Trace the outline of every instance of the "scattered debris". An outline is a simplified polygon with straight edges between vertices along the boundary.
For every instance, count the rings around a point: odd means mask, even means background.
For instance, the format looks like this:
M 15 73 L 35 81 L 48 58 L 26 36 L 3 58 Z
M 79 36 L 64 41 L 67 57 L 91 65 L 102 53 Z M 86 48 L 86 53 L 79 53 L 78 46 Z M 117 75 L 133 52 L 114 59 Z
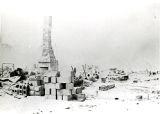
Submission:
M 143 98 L 143 96 L 141 95 L 139 95 L 137 96 L 136 97 L 137 100 L 142 100 Z
M 138 83 L 138 80 L 133 80 L 133 83 Z
M 64 109 L 70 109 L 72 107 L 67 107 Z
M 101 82 L 104 83 L 106 82 L 106 78 L 101 78 Z
M 92 85 L 92 81 L 86 80 L 84 80 L 83 85 L 85 87 L 90 87 L 88 86 Z
M 119 98 L 115 98 L 115 100 L 119 100 Z

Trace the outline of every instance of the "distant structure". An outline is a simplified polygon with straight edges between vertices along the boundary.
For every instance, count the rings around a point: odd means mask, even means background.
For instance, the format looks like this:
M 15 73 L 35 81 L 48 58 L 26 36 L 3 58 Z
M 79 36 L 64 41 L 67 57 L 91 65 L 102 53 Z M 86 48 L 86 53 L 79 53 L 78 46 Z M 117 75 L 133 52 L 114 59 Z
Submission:
M 56 60 L 52 46 L 51 42 L 51 38 L 52 24 L 52 16 L 46 16 L 44 17 L 44 21 L 43 36 L 43 44 L 42 55 L 40 61 L 38 63 L 38 67 L 40 68 L 41 72 L 44 72 L 49 70 L 52 71 L 58 71 L 58 60 Z

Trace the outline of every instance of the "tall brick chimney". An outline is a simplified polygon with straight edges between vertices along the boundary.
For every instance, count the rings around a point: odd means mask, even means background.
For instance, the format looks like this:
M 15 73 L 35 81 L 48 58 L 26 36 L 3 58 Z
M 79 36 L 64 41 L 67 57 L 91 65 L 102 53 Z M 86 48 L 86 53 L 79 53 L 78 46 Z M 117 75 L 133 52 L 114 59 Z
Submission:
M 47 70 L 54 71 L 58 71 L 58 62 L 55 57 L 53 48 L 52 47 L 51 39 L 52 27 L 52 16 L 45 16 L 44 19 L 43 35 L 43 45 L 42 54 L 41 58 L 39 62 L 39 66 L 40 70 L 44 72 L 45 71 L 49 71 Z

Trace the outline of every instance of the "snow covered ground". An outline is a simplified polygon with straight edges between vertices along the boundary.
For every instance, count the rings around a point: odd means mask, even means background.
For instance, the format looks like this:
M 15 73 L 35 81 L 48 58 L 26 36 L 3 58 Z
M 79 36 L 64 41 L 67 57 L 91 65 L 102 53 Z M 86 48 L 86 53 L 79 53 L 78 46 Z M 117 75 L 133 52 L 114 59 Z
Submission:
M 130 79 L 128 81 L 120 82 L 116 81 L 111 83 L 115 83 L 116 87 L 107 91 L 98 91 L 99 84 L 100 85 L 104 85 L 104 84 L 100 82 L 100 81 L 87 88 L 83 91 L 87 96 L 87 100 L 83 102 L 73 101 L 61 101 L 49 99 L 45 99 L 45 97 L 30 97 L 19 99 L 17 99 L 12 96 L 2 94 L 2 96 L 0 96 L 0 114 L 45 114 L 62 113 L 69 114 L 76 113 L 80 114 L 85 113 L 95 113 L 93 114 L 101 113 L 105 113 L 118 114 L 116 113 L 125 114 L 144 114 L 156 113 L 160 112 L 160 94 L 154 93 L 151 92 L 155 91 L 160 90 L 160 75 L 152 76 L 148 77 L 150 76 L 139 74 L 134 74 L 130 75 Z M 135 98 L 139 95 L 143 96 L 142 100 L 139 100 Z M 138 80 L 138 82 L 134 84 L 133 80 Z

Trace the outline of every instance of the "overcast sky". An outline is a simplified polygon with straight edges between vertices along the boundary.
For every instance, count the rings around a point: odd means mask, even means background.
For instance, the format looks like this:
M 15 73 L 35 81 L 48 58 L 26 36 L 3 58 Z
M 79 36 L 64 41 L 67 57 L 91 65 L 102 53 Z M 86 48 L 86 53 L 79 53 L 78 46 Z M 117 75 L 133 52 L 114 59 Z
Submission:
M 132 69 L 159 68 L 160 58 L 159 41 L 160 29 L 160 20 L 159 13 L 160 5 L 152 0 L 81 0 L 80 1 L 74 0 L 60 0 L 49 2 L 48 1 L 42 2 L 27 2 L 15 0 L 16 1 L 8 3 L 7 1 L 1 4 L 1 16 L 2 28 L 1 33 L 4 43 L 7 43 L 14 47 L 13 51 L 12 56 L 7 57 L 6 60 L 17 63 L 17 66 L 24 65 L 30 66 L 37 61 L 41 54 L 40 47 L 42 44 L 42 36 L 43 16 L 51 15 L 53 19 L 52 42 L 56 57 L 59 61 L 61 68 L 72 65 L 93 64 L 103 67 L 103 69 L 111 67 L 116 67 Z

